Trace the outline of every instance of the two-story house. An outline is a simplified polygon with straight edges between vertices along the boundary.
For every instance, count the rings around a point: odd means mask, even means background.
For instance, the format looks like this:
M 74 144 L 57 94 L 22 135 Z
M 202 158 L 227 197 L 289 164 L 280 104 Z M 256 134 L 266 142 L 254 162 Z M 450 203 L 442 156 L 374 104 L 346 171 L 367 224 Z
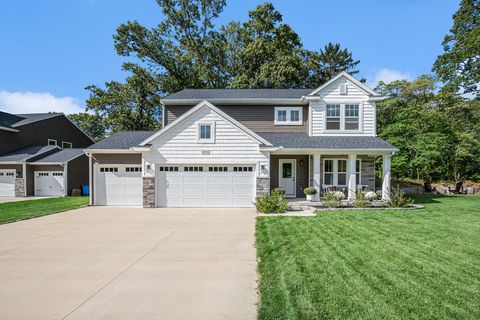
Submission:
M 70 194 L 72 189 L 78 189 L 83 184 L 88 184 L 88 160 L 82 150 L 95 142 L 75 125 L 62 113 L 12 114 L 0 111 L 0 197 L 44 196 L 49 197 L 65 196 Z
M 397 148 L 376 136 L 376 104 L 382 97 L 347 73 L 341 73 L 320 87 L 312 89 L 185 89 L 163 99 L 164 117 L 164 128 L 157 132 L 120 132 L 84 150 L 90 158 L 91 203 L 98 205 L 129 205 L 149 207 L 249 207 L 254 205 L 255 197 L 277 187 L 285 189 L 287 197 L 304 197 L 303 189 L 312 185 L 320 192 L 334 188 L 348 190 L 348 199 L 354 199 L 357 189 L 375 190 L 375 159 L 383 157 L 383 181 L 381 186 L 384 199 L 390 195 L 390 158 Z

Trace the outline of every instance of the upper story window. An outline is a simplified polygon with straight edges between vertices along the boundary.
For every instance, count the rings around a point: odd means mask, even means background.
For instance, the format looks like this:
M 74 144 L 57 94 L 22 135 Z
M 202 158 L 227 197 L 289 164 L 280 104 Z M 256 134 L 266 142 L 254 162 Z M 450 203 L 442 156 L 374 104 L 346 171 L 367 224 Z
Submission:
M 207 143 L 214 143 L 215 127 L 214 123 L 199 123 L 198 126 L 198 142 Z
M 71 150 L 72 146 L 72 143 L 63 141 L 62 144 L 62 148 L 65 149 L 70 148 Z
M 326 111 L 327 112 L 326 117 L 326 129 L 329 130 L 340 130 L 341 115 L 340 110 L 341 106 L 338 104 L 333 105 L 328 103 Z
M 358 130 L 359 128 L 359 105 L 357 104 L 346 104 L 345 107 L 345 130 Z
M 360 130 L 360 104 L 326 104 L 326 130 L 339 131 L 356 131 Z
M 57 140 L 52 139 L 48 139 L 48 145 L 51 146 L 57 146 Z
M 275 124 L 278 125 L 302 125 L 303 120 L 302 107 L 275 107 Z

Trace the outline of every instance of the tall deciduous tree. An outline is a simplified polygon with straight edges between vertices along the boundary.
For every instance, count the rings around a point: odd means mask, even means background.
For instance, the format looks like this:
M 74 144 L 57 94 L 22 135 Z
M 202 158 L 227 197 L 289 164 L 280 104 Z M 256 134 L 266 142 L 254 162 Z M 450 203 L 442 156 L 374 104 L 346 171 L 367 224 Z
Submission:
M 105 84 L 105 89 L 92 85 L 85 88 L 90 91 L 90 95 L 86 102 L 87 104 L 87 109 L 92 111 L 103 119 L 103 123 L 109 131 L 114 132 L 125 130 L 154 130 L 160 128 L 160 119 L 161 115 L 160 96 L 161 91 L 159 87 L 158 79 L 145 69 L 135 64 L 127 63 L 122 67 L 126 71 L 131 72 L 131 75 L 127 77 L 125 83 L 121 83 L 112 81 Z
M 444 51 L 437 59 L 434 65 L 433 69 L 439 77 L 446 85 L 445 89 L 452 90 L 456 92 L 461 91 L 474 94 L 478 98 L 480 98 L 480 0 L 462 0 L 459 10 L 454 14 L 453 19 L 454 24 L 449 34 L 445 36 L 443 43 Z

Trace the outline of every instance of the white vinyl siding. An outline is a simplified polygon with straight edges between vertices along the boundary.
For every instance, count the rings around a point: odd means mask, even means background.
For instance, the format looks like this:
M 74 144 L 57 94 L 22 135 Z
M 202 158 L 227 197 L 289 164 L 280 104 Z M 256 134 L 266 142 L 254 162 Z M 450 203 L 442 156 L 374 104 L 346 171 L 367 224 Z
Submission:
M 254 164 L 261 163 L 268 164 L 268 158 L 260 152 L 258 142 L 208 108 L 203 108 L 175 126 L 152 142 L 152 151 L 144 153 L 144 161 L 153 165 L 157 163 L 190 164 L 216 164 L 225 163 Z M 207 144 L 197 143 L 197 137 L 198 123 L 215 123 L 215 142 Z
M 318 93 L 320 96 L 320 101 L 311 102 L 311 127 L 310 131 L 312 136 L 329 135 L 344 135 L 357 136 L 361 135 L 376 136 L 376 127 L 375 123 L 376 111 L 375 102 L 368 102 L 369 96 L 363 91 L 345 78 L 340 78 L 329 86 Z M 341 113 L 341 130 L 328 130 L 326 125 L 327 119 L 327 105 L 341 105 L 340 111 Z M 347 129 L 354 124 L 347 124 L 357 121 L 353 119 L 348 120 L 345 111 L 347 106 L 358 105 L 358 129 Z M 341 83 L 347 85 L 347 95 L 340 94 L 340 87 Z

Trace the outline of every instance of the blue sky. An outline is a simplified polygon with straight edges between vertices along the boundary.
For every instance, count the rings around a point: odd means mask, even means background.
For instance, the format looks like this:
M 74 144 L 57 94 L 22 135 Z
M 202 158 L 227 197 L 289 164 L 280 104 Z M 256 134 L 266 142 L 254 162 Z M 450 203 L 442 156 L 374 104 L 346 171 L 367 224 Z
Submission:
M 136 20 L 147 26 L 154 26 L 162 17 L 160 9 L 154 0 L 49 0 L 36 1 L 16 0 L 0 2 L 0 110 L 11 112 L 33 112 L 62 111 L 68 113 L 82 111 L 88 94 L 83 88 L 90 84 L 102 85 L 106 81 L 124 79 L 125 73 L 120 70 L 124 58 L 117 56 L 114 50 L 112 37 L 117 26 L 129 20 Z M 380 80 L 389 81 L 400 78 L 411 79 L 421 74 L 429 72 L 436 56 L 442 52 L 441 41 L 452 25 L 452 15 L 458 8 L 460 0 L 345 0 L 341 1 L 307 0 L 273 0 L 275 7 L 283 14 L 284 22 L 290 24 L 300 36 L 306 48 L 318 50 L 329 42 L 338 42 L 353 52 L 354 58 L 361 60 L 359 67 L 362 76 L 366 77 L 371 85 Z M 227 5 L 218 23 L 248 19 L 248 10 L 265 1 L 227 0 Z

